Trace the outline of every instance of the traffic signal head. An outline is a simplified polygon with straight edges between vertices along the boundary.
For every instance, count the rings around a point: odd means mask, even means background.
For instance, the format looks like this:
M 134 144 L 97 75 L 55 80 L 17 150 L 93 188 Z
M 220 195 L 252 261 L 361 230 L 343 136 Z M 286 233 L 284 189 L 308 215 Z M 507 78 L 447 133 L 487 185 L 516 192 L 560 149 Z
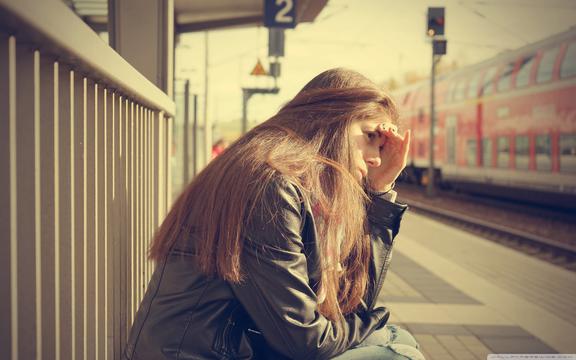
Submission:
M 444 35 L 445 18 L 444 9 L 443 7 L 428 7 L 427 22 L 427 35 L 432 37 L 438 35 Z

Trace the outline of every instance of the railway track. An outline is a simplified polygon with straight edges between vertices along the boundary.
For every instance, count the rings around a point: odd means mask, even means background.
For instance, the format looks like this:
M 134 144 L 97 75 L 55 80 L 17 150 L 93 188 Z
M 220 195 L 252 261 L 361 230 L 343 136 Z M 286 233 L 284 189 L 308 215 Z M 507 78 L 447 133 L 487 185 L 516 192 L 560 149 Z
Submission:
M 568 243 L 563 243 L 537 234 L 478 218 L 459 212 L 449 210 L 420 201 L 408 198 L 402 198 L 415 212 L 427 215 L 442 221 L 447 222 L 451 225 L 479 235 L 483 237 L 497 242 L 501 244 L 573 271 L 576 271 L 576 246 Z

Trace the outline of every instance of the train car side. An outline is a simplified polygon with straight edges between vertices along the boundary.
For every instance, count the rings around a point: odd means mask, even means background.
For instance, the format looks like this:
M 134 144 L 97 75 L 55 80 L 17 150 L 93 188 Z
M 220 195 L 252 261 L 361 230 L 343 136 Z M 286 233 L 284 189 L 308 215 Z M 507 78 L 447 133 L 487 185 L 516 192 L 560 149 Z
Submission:
M 500 55 L 476 65 L 464 68 L 438 78 L 435 135 L 435 165 L 444 183 L 477 191 L 486 191 L 509 195 L 566 202 L 576 199 L 576 28 L 566 32 L 517 50 Z M 401 113 L 405 123 L 413 132 L 413 143 L 410 154 L 410 178 L 425 182 L 429 158 L 429 83 L 421 83 L 399 91 Z

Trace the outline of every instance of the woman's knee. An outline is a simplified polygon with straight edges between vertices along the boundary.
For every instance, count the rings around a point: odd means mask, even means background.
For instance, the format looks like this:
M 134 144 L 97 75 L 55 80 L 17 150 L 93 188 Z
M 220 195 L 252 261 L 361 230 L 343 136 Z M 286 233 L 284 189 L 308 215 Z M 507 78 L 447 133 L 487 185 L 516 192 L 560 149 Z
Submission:
M 408 331 L 396 325 L 390 324 L 392 325 L 386 325 L 390 334 L 390 344 L 400 344 L 405 345 L 419 349 L 419 345 L 413 335 Z
M 419 350 L 419 349 L 413 346 L 404 344 L 394 343 L 390 343 L 387 347 L 396 354 L 401 356 L 409 360 L 425 360 L 424 356 Z
M 390 324 L 374 332 L 359 345 L 354 349 L 352 349 L 343 354 L 342 358 L 338 357 L 339 360 L 364 359 L 408 360 L 424 360 L 424 357 L 419 350 L 419 345 L 413 335 L 405 329 L 401 328 L 396 325 Z
M 424 360 L 424 358 L 412 353 L 402 354 L 403 349 L 396 350 L 391 347 L 391 345 L 386 346 L 380 345 L 370 345 L 351 349 L 336 357 L 332 360 Z M 414 350 L 419 353 L 415 348 L 411 348 Z

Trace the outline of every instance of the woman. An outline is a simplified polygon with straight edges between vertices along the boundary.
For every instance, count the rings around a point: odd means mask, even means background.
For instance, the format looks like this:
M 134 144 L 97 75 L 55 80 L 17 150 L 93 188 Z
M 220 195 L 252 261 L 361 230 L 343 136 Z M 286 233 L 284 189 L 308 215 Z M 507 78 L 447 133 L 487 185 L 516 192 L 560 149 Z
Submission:
M 368 79 L 351 70 L 333 69 L 318 75 L 274 116 L 239 139 L 208 165 L 185 190 L 176 202 L 155 236 L 149 256 L 158 264 L 136 316 L 125 352 L 127 359 L 286 359 L 356 359 L 377 358 L 392 359 L 421 358 L 414 340 L 408 333 L 395 327 L 384 326 L 390 314 L 385 307 L 379 306 L 377 298 L 389 263 L 392 244 L 406 206 L 394 203 L 393 183 L 405 166 L 411 133 L 400 136 L 394 130 L 398 115 L 392 101 Z

